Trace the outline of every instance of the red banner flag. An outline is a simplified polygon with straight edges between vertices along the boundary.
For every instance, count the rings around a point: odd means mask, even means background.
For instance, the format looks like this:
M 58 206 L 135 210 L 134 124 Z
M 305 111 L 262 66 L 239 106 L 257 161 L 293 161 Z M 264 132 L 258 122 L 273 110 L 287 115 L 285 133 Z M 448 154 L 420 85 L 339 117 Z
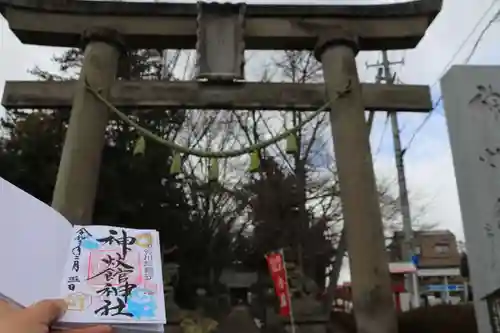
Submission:
M 289 317 L 291 310 L 290 303 L 289 290 L 288 285 L 285 264 L 283 260 L 283 256 L 279 253 L 272 253 L 265 256 L 271 276 L 274 283 L 275 291 L 279 301 L 280 307 L 280 315 Z

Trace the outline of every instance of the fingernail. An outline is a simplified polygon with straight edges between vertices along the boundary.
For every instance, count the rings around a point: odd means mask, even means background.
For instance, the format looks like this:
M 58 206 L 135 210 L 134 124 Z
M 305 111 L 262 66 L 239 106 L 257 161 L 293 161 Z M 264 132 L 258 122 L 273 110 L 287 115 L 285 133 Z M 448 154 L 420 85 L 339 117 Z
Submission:
M 71 302 L 67 299 L 61 299 L 60 301 L 61 307 L 64 307 L 64 309 L 67 309 L 70 303 Z

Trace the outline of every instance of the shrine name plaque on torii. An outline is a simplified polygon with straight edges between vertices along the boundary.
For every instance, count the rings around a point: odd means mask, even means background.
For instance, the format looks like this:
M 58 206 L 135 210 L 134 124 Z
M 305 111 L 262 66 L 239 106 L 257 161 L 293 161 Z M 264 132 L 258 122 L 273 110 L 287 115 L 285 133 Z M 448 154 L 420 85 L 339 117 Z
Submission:
M 292 110 L 312 111 L 319 108 L 328 101 L 343 212 L 346 225 L 352 284 L 354 309 L 358 331 L 364 333 L 392 333 L 397 332 L 382 226 L 368 133 L 364 115 L 364 110 L 407 111 L 427 112 L 432 108 L 429 88 L 425 86 L 394 86 L 375 84 L 360 84 L 355 59 L 360 50 L 410 49 L 416 47 L 431 23 L 441 10 L 443 0 L 422 0 L 404 3 L 377 5 L 268 5 L 213 3 L 195 4 L 60 0 L 0 0 L 0 12 L 8 22 L 11 30 L 25 44 L 67 47 L 81 47 L 85 50 L 80 80 L 73 82 L 6 82 L 2 103 L 7 108 L 72 108 L 53 198 L 53 206 L 70 221 L 91 223 L 105 131 L 109 116 L 108 107 L 87 86 L 93 87 L 99 94 L 120 109 L 165 108 Z M 245 49 L 262 50 L 311 50 L 323 65 L 325 84 L 261 83 L 245 83 L 244 78 L 244 53 Z M 128 49 L 197 49 L 197 80 L 186 82 L 115 81 L 119 60 Z

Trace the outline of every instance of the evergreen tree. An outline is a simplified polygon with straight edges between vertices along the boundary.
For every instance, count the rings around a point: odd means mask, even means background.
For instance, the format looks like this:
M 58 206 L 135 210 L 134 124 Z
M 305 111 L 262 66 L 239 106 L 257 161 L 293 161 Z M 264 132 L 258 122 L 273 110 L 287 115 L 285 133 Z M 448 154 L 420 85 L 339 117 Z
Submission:
M 138 136 L 134 129 L 111 116 L 106 132 L 106 142 L 104 147 L 94 214 L 93 223 L 139 228 L 150 228 L 159 230 L 163 249 L 177 248 L 181 251 L 188 251 L 192 240 L 190 221 L 192 214 L 191 206 L 188 202 L 182 179 L 177 179 L 169 173 L 173 154 L 168 148 L 148 142 L 144 155 L 133 155 L 134 146 Z M 0 176 L 46 203 L 50 205 L 65 134 L 70 114 L 69 110 L 7 110 L 6 117 L 1 120 L 2 134 L 0 141 Z M 183 119 L 179 118 L 180 112 L 160 110 L 156 109 L 130 113 L 130 117 L 146 125 L 157 134 L 165 138 L 172 138 L 182 125 Z M 151 61 L 152 57 L 150 51 L 138 51 L 131 54 L 129 62 L 120 64 L 119 78 L 159 78 L 161 67 L 158 62 Z M 31 72 L 42 80 L 66 80 L 74 77 L 80 66 L 82 58 L 80 51 L 73 48 L 53 60 L 59 65 L 60 73 L 54 74 L 36 68 Z M 182 263 L 183 255 L 176 255 L 180 265 L 190 272 L 189 266 L 192 262 Z M 180 294 L 179 299 L 190 299 L 187 295 Z M 188 291 L 193 288 L 183 288 Z

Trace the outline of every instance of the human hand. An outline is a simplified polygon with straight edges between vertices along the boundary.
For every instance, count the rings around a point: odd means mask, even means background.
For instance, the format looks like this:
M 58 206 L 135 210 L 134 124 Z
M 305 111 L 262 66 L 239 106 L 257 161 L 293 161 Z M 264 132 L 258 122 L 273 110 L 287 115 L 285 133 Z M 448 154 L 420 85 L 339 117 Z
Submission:
M 64 314 L 67 309 L 67 303 L 63 300 L 45 300 L 23 309 L 19 309 L 0 299 L 0 333 L 50 333 L 50 327 L 54 322 Z M 107 326 L 96 326 L 86 328 L 64 331 L 68 333 L 111 333 L 111 327 Z

